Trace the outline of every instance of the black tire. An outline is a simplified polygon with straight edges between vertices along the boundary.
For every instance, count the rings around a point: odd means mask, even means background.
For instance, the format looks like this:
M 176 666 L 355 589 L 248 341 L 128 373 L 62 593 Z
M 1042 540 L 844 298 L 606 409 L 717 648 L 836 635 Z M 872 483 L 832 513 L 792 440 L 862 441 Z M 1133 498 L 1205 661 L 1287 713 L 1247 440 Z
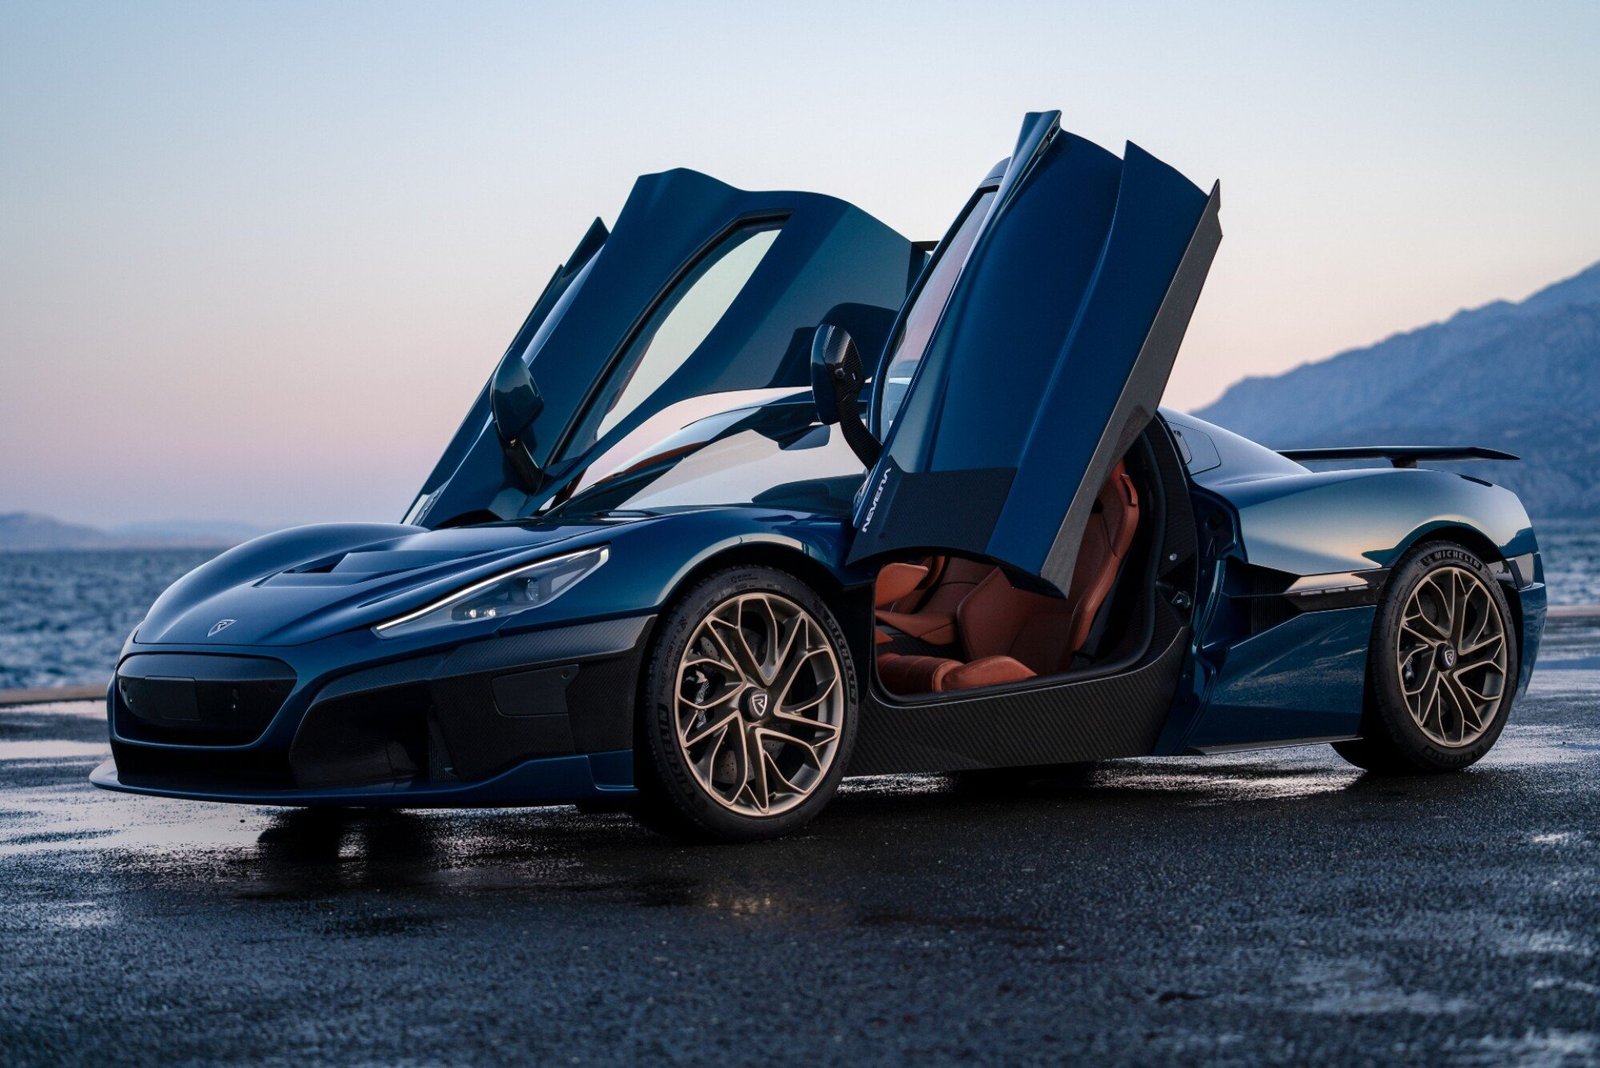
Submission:
M 810 822 L 832 798 L 845 771 L 856 735 L 857 675 L 846 637 L 829 606 L 818 594 L 792 575 L 768 567 L 744 566 L 716 572 L 693 586 L 665 613 L 655 635 L 642 679 L 635 740 L 636 780 L 640 794 L 631 811 L 639 821 L 654 830 L 688 840 L 747 841 L 778 837 Z M 781 803 L 790 806 L 764 815 L 733 808 L 734 801 L 717 793 L 717 782 L 703 783 L 700 775 L 715 776 L 719 752 L 712 741 L 705 767 L 693 766 L 679 733 L 679 673 L 692 639 L 704 643 L 708 618 L 734 602 L 749 603 L 752 597 L 800 609 L 816 627 L 807 631 L 820 661 L 824 642 L 836 665 L 838 697 L 826 697 L 835 722 L 806 735 L 816 749 L 830 754 L 823 767 L 813 772 L 804 792 L 792 789 Z M 708 715 L 733 718 L 732 709 L 745 708 L 729 729 L 749 732 L 758 721 L 754 710 L 736 700 Z M 737 791 L 749 771 L 748 748 L 743 748 L 735 777 L 725 789 Z M 760 707 L 779 710 L 784 696 L 770 691 Z M 756 806 L 754 782 L 744 809 Z M 824 692 L 820 682 L 810 680 L 816 692 Z M 761 765 L 763 787 L 770 773 Z M 768 801 L 784 792 L 775 786 Z M 740 682 L 751 692 L 763 688 Z M 822 675 L 819 668 L 797 669 Z M 779 771 L 776 757 L 770 767 Z
M 1410 551 L 1392 571 L 1378 607 L 1368 658 L 1366 703 L 1360 740 L 1336 743 L 1332 747 L 1351 764 L 1378 774 L 1408 774 L 1456 771 L 1470 766 L 1491 749 L 1506 724 L 1515 694 L 1519 663 L 1515 618 L 1500 583 L 1479 556 L 1455 543 L 1438 541 L 1421 544 Z M 1419 605 L 1435 604 L 1434 592 L 1450 583 L 1468 592 L 1462 599 L 1473 607 L 1463 613 L 1479 639 L 1497 620 L 1500 633 L 1497 648 L 1503 661 L 1477 668 L 1460 666 L 1458 647 L 1464 643 L 1439 634 L 1438 649 L 1422 651 L 1417 629 L 1437 626 L 1424 617 L 1418 624 Z M 1450 679 L 1436 679 L 1441 701 L 1435 714 L 1421 713 L 1427 730 L 1412 711 L 1414 701 L 1433 708 L 1421 696 L 1408 700 L 1408 694 L 1425 694 L 1430 677 L 1470 671 L 1472 684 L 1489 690 L 1488 678 L 1497 671 L 1501 677 L 1491 706 L 1469 702 L 1475 710 L 1470 716 L 1452 695 L 1477 696 L 1477 691 L 1452 690 Z M 1418 650 L 1404 657 L 1401 641 Z M 1413 626 L 1406 625 L 1409 605 Z

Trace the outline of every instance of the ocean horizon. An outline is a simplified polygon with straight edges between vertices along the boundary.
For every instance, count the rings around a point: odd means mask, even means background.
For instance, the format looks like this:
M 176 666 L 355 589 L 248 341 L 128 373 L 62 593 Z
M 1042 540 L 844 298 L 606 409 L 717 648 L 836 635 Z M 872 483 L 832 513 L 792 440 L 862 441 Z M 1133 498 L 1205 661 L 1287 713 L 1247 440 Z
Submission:
M 0 550 L 0 690 L 94 686 L 107 683 L 121 645 L 156 597 L 172 582 L 218 553 L 221 549 L 161 548 L 157 549 L 112 549 Z M 1600 606 L 1600 524 L 1587 520 L 1563 519 L 1536 522 L 1552 605 Z

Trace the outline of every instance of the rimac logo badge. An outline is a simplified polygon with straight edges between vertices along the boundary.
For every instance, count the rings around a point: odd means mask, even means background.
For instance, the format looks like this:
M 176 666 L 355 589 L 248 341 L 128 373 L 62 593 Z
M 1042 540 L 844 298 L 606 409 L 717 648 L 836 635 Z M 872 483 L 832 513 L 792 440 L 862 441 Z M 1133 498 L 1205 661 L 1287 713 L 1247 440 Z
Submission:
M 223 630 L 234 624 L 237 621 L 233 619 L 222 619 L 215 623 L 208 632 L 207 637 L 211 637 L 216 635 Z
M 769 703 L 769 696 L 766 692 L 760 691 L 754 691 L 750 697 L 750 705 L 752 713 L 758 717 L 762 717 L 766 715 Z

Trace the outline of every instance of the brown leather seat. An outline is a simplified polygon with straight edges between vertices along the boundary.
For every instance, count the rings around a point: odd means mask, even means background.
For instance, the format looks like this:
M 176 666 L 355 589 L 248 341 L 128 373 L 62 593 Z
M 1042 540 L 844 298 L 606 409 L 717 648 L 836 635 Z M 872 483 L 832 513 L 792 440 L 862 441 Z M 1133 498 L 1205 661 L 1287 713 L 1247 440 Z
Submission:
M 1135 535 L 1139 518 L 1139 497 L 1123 464 L 1118 464 L 1102 489 L 1085 530 L 1068 596 L 1064 599 L 1016 589 L 1001 570 L 990 565 L 952 559 L 942 565 L 942 575 L 923 589 L 903 592 L 878 611 L 878 622 L 931 645 L 959 644 L 963 658 L 883 652 L 877 656 L 879 676 L 892 692 L 907 694 L 944 691 L 999 684 L 1066 671 L 1087 642 L 1096 617 L 1111 590 Z M 912 577 L 904 572 L 885 585 L 880 577 L 879 593 L 887 595 Z M 929 561 L 926 574 L 931 574 L 937 561 Z
M 956 616 L 960 605 L 995 568 L 989 564 L 955 558 L 931 557 L 919 565 L 887 565 L 879 575 L 876 618 L 880 624 L 930 645 L 957 645 Z M 890 573 L 893 568 L 914 568 L 923 570 L 925 576 L 921 584 L 897 598 L 890 597 L 909 573 Z

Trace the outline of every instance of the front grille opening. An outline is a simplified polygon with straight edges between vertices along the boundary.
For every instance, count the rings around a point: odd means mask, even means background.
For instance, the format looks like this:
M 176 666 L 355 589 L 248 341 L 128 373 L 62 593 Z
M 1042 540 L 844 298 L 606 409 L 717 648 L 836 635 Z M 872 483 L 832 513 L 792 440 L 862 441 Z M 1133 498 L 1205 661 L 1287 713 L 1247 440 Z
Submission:
M 132 740 L 170 744 L 231 746 L 249 744 L 264 732 L 293 689 L 296 676 L 279 661 L 145 655 L 128 659 L 116 676 L 115 724 L 118 734 Z
M 280 789 L 291 785 L 282 750 L 238 749 L 172 749 L 113 741 L 111 747 L 120 780 L 128 786 L 171 787 L 179 786 L 192 789 L 238 790 L 241 786 Z
M 300 727 L 290 751 L 290 765 L 296 785 L 304 787 L 341 786 L 451 778 L 440 747 L 433 743 L 430 727 L 431 700 L 428 685 L 420 683 L 336 698 L 313 706 Z

